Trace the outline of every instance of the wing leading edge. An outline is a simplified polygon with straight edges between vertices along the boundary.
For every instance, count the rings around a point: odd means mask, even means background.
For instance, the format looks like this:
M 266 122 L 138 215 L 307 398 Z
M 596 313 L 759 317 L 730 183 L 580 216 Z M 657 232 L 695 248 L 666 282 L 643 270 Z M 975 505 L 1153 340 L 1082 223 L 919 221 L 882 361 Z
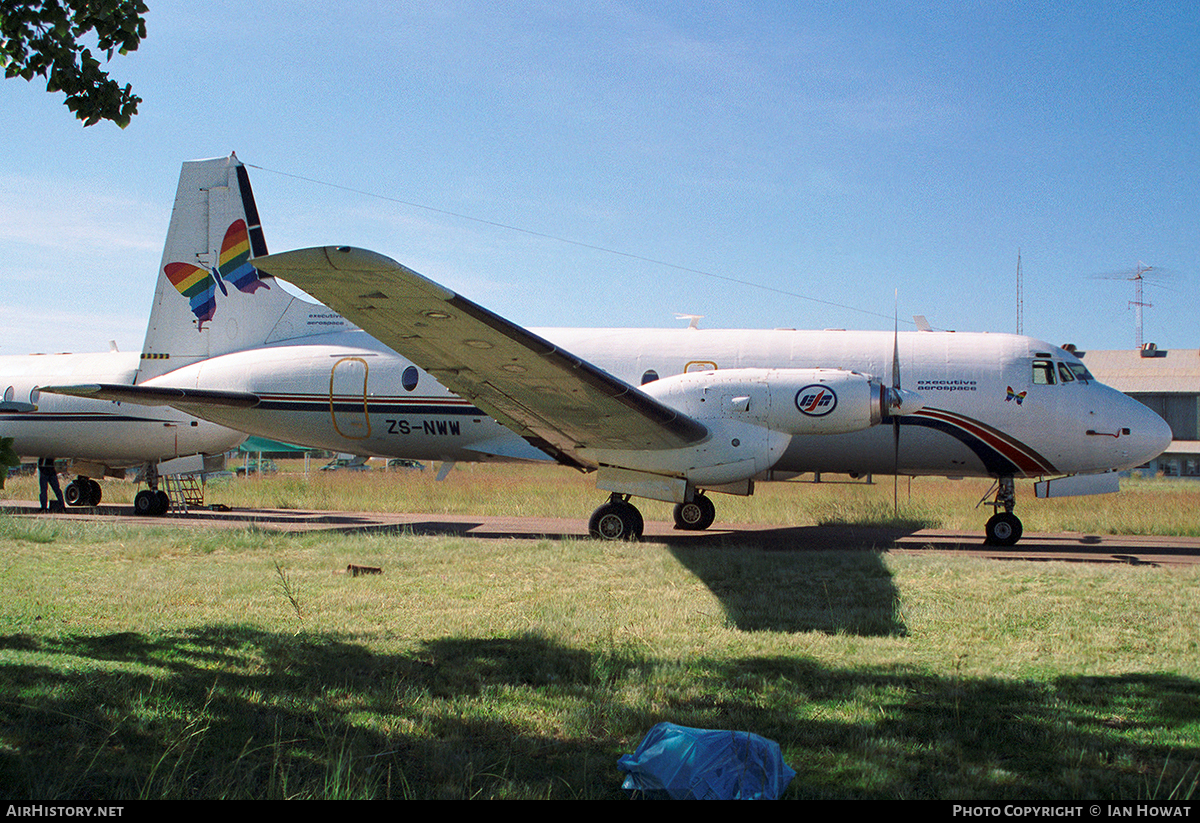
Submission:
M 702 441 L 709 435 L 705 425 L 659 402 L 633 386 L 380 254 L 348 247 L 320 247 L 266 256 L 255 260 L 256 268 L 294 283 L 426 371 L 445 386 L 561 461 L 580 466 L 591 465 L 577 455 L 582 448 L 649 450 L 680 448 Z

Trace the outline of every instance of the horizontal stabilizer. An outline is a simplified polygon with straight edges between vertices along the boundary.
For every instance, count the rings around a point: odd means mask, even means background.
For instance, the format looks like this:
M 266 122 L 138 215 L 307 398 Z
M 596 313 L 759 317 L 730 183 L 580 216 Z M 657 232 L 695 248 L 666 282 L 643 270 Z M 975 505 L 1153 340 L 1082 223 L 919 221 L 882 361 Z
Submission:
M 77 385 L 41 387 L 40 392 L 117 402 L 125 402 L 151 406 L 164 405 L 182 409 L 189 407 L 253 408 L 259 404 L 260 398 L 253 393 L 140 385 L 108 384 L 81 384 Z

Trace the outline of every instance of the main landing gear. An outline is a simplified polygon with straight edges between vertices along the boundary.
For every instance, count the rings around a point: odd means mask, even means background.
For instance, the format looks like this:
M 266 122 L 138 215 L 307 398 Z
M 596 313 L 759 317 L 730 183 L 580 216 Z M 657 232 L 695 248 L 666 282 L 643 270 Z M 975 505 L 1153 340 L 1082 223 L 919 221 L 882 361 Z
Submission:
M 589 534 L 593 537 L 611 540 L 639 540 L 644 532 L 644 520 L 639 510 L 629 502 L 630 495 L 613 493 L 608 502 L 596 509 L 589 521 Z M 676 528 L 681 530 L 700 531 L 711 526 L 715 518 L 715 506 L 708 497 L 697 492 L 691 501 L 675 505 L 673 514 Z
M 704 530 L 711 526 L 715 518 L 715 506 L 707 496 L 697 493 L 691 501 L 678 504 L 674 507 L 673 514 L 676 529 L 694 531 Z
M 67 505 L 74 506 L 95 506 L 100 503 L 102 495 L 101 488 L 97 481 L 81 475 L 68 484 L 64 490 L 64 499 Z
M 986 537 L 985 542 L 989 545 L 1010 546 L 1015 545 L 1020 539 L 1023 533 L 1022 522 L 1012 513 L 1015 506 L 1015 485 L 1012 477 L 1000 477 L 997 482 L 997 489 L 995 500 L 987 503 L 997 510 L 985 525 Z
M 644 528 L 644 521 L 638 509 L 629 502 L 629 495 L 613 493 L 608 502 L 596 509 L 589 520 L 589 534 L 594 537 L 610 540 L 637 540 L 641 538 Z

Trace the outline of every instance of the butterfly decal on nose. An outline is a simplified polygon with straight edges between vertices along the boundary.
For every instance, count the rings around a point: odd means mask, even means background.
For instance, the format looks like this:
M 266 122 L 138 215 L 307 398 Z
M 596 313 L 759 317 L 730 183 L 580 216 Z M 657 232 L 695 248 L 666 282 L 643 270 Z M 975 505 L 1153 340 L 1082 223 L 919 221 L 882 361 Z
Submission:
M 1011 386 L 1007 386 L 1007 391 L 1006 402 L 1015 400 L 1018 405 L 1022 405 L 1023 401 L 1027 395 L 1027 391 L 1015 392 Z
M 219 286 L 223 295 L 229 296 L 225 283 L 229 283 L 242 292 L 252 294 L 261 288 L 269 289 L 270 285 L 262 280 L 259 273 L 250 262 L 251 254 L 248 230 L 244 220 L 239 219 L 231 224 L 225 234 L 216 266 L 208 269 L 185 263 L 171 263 L 164 267 L 164 272 L 169 280 L 181 294 L 189 300 L 190 307 L 198 322 L 198 330 L 203 331 L 204 323 L 211 321 L 216 311 L 216 290 Z

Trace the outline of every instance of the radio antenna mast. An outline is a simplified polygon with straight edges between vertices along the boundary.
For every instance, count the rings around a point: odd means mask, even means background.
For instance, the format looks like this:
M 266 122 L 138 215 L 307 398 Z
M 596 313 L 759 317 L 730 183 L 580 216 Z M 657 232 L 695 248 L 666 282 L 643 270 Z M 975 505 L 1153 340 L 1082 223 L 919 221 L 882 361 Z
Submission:
M 1016 296 L 1017 302 L 1017 325 L 1016 330 L 1018 335 L 1023 335 L 1023 291 L 1021 261 L 1021 251 L 1019 247 L 1018 251 Z

